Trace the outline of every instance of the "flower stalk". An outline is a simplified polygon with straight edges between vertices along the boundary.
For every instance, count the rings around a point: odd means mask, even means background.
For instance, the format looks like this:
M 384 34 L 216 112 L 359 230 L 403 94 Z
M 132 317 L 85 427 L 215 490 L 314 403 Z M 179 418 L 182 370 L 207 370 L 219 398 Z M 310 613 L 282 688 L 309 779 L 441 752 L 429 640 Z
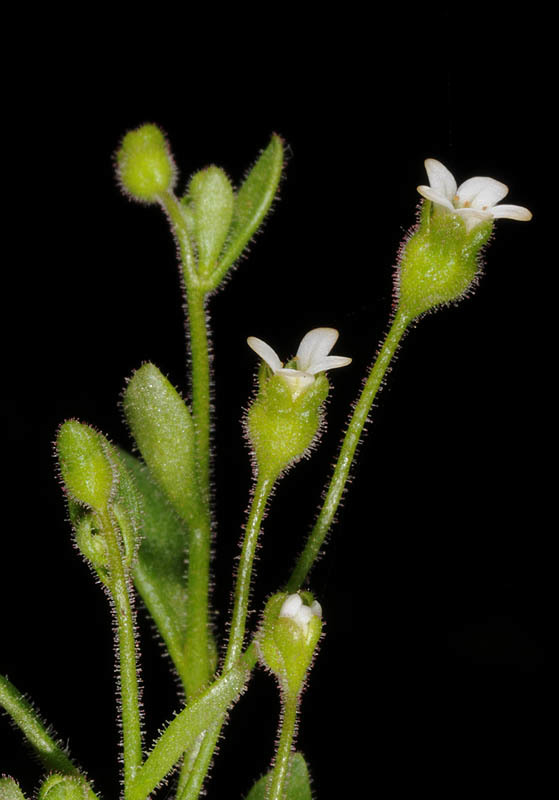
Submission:
M 287 592 L 295 592 L 302 586 L 319 554 L 325 538 L 332 524 L 344 491 L 362 432 L 373 404 L 393 357 L 410 322 L 410 318 L 404 313 L 397 311 L 388 334 L 371 369 L 364 387 L 358 400 L 348 426 L 333 473 L 331 481 L 318 517 L 286 586 Z

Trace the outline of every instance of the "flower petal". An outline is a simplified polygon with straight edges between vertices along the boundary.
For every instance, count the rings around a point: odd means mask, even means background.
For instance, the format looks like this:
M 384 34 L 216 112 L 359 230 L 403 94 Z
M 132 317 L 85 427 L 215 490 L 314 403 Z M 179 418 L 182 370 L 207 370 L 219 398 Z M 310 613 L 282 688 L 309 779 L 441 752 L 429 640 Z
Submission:
M 442 163 L 437 160 L 432 158 L 425 159 L 425 167 L 431 188 L 438 194 L 444 196 L 448 201 L 452 201 L 456 193 L 457 186 L 455 178 L 452 174 Z
M 303 338 L 299 346 L 296 356 L 298 369 L 313 374 L 315 373 L 310 369 L 315 362 L 321 359 L 328 354 L 333 347 L 338 338 L 339 334 L 337 330 L 332 328 L 316 328 L 307 333 Z
M 277 371 L 275 375 L 285 382 L 288 386 L 293 400 L 295 400 L 309 388 L 313 384 L 315 380 L 314 376 L 307 372 L 304 372 L 297 369 L 284 368 Z
M 532 213 L 527 208 L 508 204 L 503 204 L 497 206 L 492 209 L 492 216 L 495 218 L 507 218 L 519 221 L 528 221 L 532 219 Z
M 283 365 L 275 351 L 266 343 L 262 340 L 256 337 L 248 337 L 247 342 L 250 347 L 267 363 L 274 373 L 281 369 Z
M 417 187 L 417 191 L 425 198 L 454 212 L 454 207 L 450 201 L 446 196 L 433 190 L 430 186 L 421 185 Z
M 483 211 L 490 209 L 497 203 L 506 196 L 509 190 L 505 184 L 491 178 L 485 177 L 474 177 L 461 184 L 456 193 L 458 202 L 458 207 L 462 207 L 466 206 Z
M 468 232 L 481 222 L 493 219 L 493 214 L 491 210 L 483 211 L 473 208 L 460 208 L 455 210 L 455 213 L 463 218 L 466 226 L 466 231 Z
M 320 372 L 323 372 L 331 369 L 343 367 L 351 363 L 352 359 L 348 357 L 336 356 L 326 356 L 316 361 L 315 361 L 307 371 L 309 374 L 314 375 Z
M 279 617 L 288 617 L 295 618 L 303 604 L 302 598 L 297 594 L 290 594 L 285 600 L 280 610 Z

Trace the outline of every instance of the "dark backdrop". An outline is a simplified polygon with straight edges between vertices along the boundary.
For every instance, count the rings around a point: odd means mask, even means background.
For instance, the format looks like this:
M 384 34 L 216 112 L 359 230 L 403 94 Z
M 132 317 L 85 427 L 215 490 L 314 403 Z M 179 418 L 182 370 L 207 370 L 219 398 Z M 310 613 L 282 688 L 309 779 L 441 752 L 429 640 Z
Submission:
M 183 392 L 187 390 L 182 314 L 173 243 L 159 209 L 129 204 L 115 185 L 111 158 L 124 132 L 147 120 L 159 123 L 167 132 L 180 170 L 180 190 L 191 172 L 215 161 L 238 183 L 274 130 L 286 139 L 289 157 L 279 203 L 231 281 L 211 302 L 215 367 L 217 518 L 219 525 L 214 593 L 220 633 L 226 623 L 232 573 L 251 480 L 240 420 L 251 391 L 256 358 L 244 342 L 249 334 L 265 339 L 287 357 L 307 330 L 324 324 L 341 330 L 337 353 L 354 357 L 352 367 L 333 373 L 327 432 L 314 456 L 283 478 L 266 521 L 253 596 L 255 610 L 285 579 L 313 518 L 352 401 L 388 321 L 396 249 L 413 220 L 426 156 L 442 159 L 461 181 L 475 174 L 495 176 L 511 187 L 510 202 L 529 206 L 535 217 L 529 225 L 500 220 L 479 291 L 461 305 L 425 318 L 410 332 L 376 407 L 343 510 L 310 585 L 324 607 L 327 632 L 304 699 L 299 745 L 309 760 L 317 797 L 400 796 L 420 788 L 436 798 L 537 780 L 546 759 L 544 641 L 549 601 L 547 497 L 549 482 L 540 460 L 551 435 L 543 374 L 548 266 L 545 254 L 546 106 L 542 104 L 543 63 L 523 62 L 524 49 L 536 33 L 521 20 L 503 22 L 491 34 L 477 28 L 451 46 L 461 19 L 453 12 L 388 28 L 372 28 L 348 14 L 299 27 L 297 16 L 282 20 L 278 39 L 222 30 L 217 42 L 204 27 L 208 45 L 193 47 L 194 31 L 162 58 L 145 39 L 122 60 L 112 57 L 121 30 L 89 40 L 84 19 L 68 41 L 58 35 L 16 60 L 34 68 L 10 85 L 4 154 L 5 229 L 2 430 L 4 453 L 0 669 L 33 699 L 107 797 L 117 797 L 111 625 L 107 601 L 74 550 L 52 458 L 52 441 L 58 424 L 70 415 L 94 424 L 118 443 L 131 446 L 118 406 L 124 380 L 142 361 L 153 360 Z M 210 798 L 240 798 L 271 761 L 279 702 L 272 680 L 260 670 L 234 712 L 208 789 Z M 177 706 L 176 687 L 143 615 L 139 614 L 148 742 Z M 0 721 L 0 772 L 13 773 L 30 793 L 40 775 L 5 719 Z

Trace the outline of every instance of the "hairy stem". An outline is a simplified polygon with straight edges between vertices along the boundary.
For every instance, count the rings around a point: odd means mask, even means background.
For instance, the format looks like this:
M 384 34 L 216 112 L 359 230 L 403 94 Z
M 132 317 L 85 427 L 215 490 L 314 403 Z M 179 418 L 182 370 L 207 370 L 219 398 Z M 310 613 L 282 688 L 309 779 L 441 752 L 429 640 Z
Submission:
M 138 682 L 134 617 L 131 601 L 131 578 L 128 570 L 124 565 L 115 524 L 110 515 L 107 513 L 99 516 L 106 543 L 109 563 L 110 587 L 116 620 L 122 730 L 125 798 L 129 797 L 130 787 L 137 771 L 142 762 L 142 742 L 140 718 L 140 696 Z
M 234 601 L 229 640 L 224 667 L 224 671 L 228 671 L 239 657 L 243 646 L 250 593 L 252 569 L 257 543 L 266 506 L 270 493 L 275 482 L 275 477 L 259 476 L 255 488 L 244 537 L 239 567 L 236 578 Z
M 58 772 L 64 775 L 79 777 L 85 777 L 62 748 L 57 743 L 42 722 L 38 714 L 28 701 L 6 677 L 0 675 L 0 707 L 4 709 L 23 734 L 35 751 L 46 769 L 53 772 Z M 97 796 L 88 785 L 88 800 L 98 800 Z
M 358 443 L 372 406 L 387 370 L 410 320 L 404 313 L 397 311 L 389 332 L 370 371 L 369 375 L 356 405 L 348 426 L 330 484 L 318 517 L 287 584 L 287 591 L 294 592 L 301 587 L 319 554 L 320 549 L 331 526 L 345 488 Z
M 197 698 L 191 702 L 173 719 L 159 739 L 139 771 L 130 791 L 130 800 L 144 800 L 165 778 L 184 752 L 194 746 L 200 734 L 211 729 L 215 724 L 216 719 L 220 719 L 242 691 L 256 661 L 255 647 L 250 647 L 230 670 L 226 672 Z
M 280 724 L 280 734 L 272 774 L 266 791 L 266 800 L 282 800 L 285 796 L 286 781 L 289 777 L 289 768 L 296 731 L 298 700 L 297 695 L 293 696 L 287 693 L 283 697 L 282 717 Z
M 185 682 L 186 696 L 191 696 L 207 683 L 211 676 L 210 650 L 209 608 L 211 540 L 211 406 L 211 381 L 208 324 L 205 305 L 206 293 L 200 282 L 196 266 L 196 261 L 185 219 L 180 204 L 174 194 L 168 192 L 159 199 L 169 218 L 180 248 L 187 315 L 187 323 L 192 369 L 191 383 L 192 413 L 195 429 L 196 469 L 197 486 L 200 499 L 201 512 L 195 525 L 190 529 L 187 586 L 188 605 L 187 616 L 188 621 L 184 648 L 187 678 Z
M 256 484 L 244 536 L 240 562 L 236 580 L 232 618 L 228 648 L 223 669 L 223 674 L 230 670 L 237 660 L 241 652 L 244 640 L 250 592 L 252 569 L 256 547 L 267 502 L 276 477 L 259 476 Z M 188 780 L 181 794 L 177 796 L 177 800 L 197 800 L 201 791 L 203 782 L 207 774 L 223 724 L 223 717 L 219 722 L 212 726 L 206 733 Z

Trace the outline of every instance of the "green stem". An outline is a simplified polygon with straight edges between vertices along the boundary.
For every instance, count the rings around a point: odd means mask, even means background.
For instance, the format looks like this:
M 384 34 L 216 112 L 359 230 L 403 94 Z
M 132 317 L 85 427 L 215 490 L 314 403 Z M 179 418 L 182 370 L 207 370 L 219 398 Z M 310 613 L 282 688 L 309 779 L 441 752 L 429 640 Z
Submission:
M 250 511 L 246 526 L 238 572 L 236 578 L 233 609 L 228 647 L 225 660 L 224 671 L 229 670 L 239 657 L 243 646 L 250 593 L 252 569 L 257 543 L 266 506 L 271 490 L 275 482 L 275 477 L 263 476 L 258 477 L 255 488 Z
M 211 676 L 210 651 L 209 608 L 211 542 L 211 463 L 210 459 L 211 413 L 211 384 L 208 327 L 205 303 L 206 293 L 200 282 L 184 214 L 176 197 L 169 192 L 159 198 L 170 220 L 180 248 L 187 312 L 187 321 L 192 369 L 191 383 L 192 413 L 195 428 L 196 476 L 201 505 L 201 511 L 195 524 L 189 527 L 189 547 L 187 585 L 187 627 L 184 646 L 187 679 L 184 683 L 187 696 L 191 696 L 207 683 Z
M 228 647 L 223 670 L 224 675 L 231 669 L 239 657 L 243 646 L 250 593 L 252 567 L 262 520 L 268 499 L 276 477 L 259 476 L 255 488 L 251 508 L 247 522 L 235 587 L 234 602 Z M 177 796 L 177 800 L 197 800 L 210 765 L 224 720 L 222 719 L 208 730 L 200 746 L 199 753 L 183 792 Z
M 209 518 L 210 498 L 210 442 L 211 426 L 210 409 L 211 393 L 210 360 L 207 318 L 205 304 L 205 295 L 203 291 L 187 283 L 186 302 L 187 302 L 192 370 L 192 411 L 195 427 L 198 483 L 203 504 Z
M 186 616 L 186 628 L 184 642 L 184 660 L 183 681 L 188 698 L 193 696 L 211 679 L 209 609 L 208 602 L 210 583 L 210 530 L 209 520 L 204 514 L 197 523 L 189 526 Z
M 134 626 L 134 617 L 130 600 L 131 592 L 131 578 L 124 564 L 115 524 L 109 514 L 105 513 L 99 516 L 107 547 L 111 593 L 117 625 L 117 641 L 119 661 L 121 717 L 122 729 L 125 798 L 129 796 L 130 787 L 137 771 L 142 762 L 142 743 L 139 706 L 140 700 L 136 656 L 136 646 Z
M 398 310 L 389 332 L 373 365 L 355 408 L 346 432 L 328 491 L 317 520 L 287 584 L 287 591 L 294 592 L 302 586 L 318 555 L 327 533 L 331 526 L 345 488 L 349 473 L 362 432 L 371 408 L 389 365 L 397 349 L 401 339 L 410 322 L 410 317 Z
M 150 754 L 138 772 L 129 796 L 130 800 L 144 800 L 165 778 L 184 752 L 195 745 L 201 733 L 212 729 L 217 719 L 221 719 L 227 710 L 243 690 L 257 657 L 255 647 L 251 645 L 232 668 L 226 672 L 197 698 L 186 706 L 170 723 L 155 745 Z
M 4 709 L 23 734 L 36 753 L 47 770 L 69 776 L 84 777 L 84 775 L 52 737 L 32 706 L 11 682 L 5 677 L 0 675 L 0 707 Z M 88 785 L 88 800 L 98 800 L 97 796 Z
M 280 725 L 280 735 L 270 782 L 266 794 L 266 800 L 282 800 L 285 796 L 285 785 L 289 775 L 289 768 L 296 731 L 298 697 L 286 693 L 283 698 L 282 718 Z

